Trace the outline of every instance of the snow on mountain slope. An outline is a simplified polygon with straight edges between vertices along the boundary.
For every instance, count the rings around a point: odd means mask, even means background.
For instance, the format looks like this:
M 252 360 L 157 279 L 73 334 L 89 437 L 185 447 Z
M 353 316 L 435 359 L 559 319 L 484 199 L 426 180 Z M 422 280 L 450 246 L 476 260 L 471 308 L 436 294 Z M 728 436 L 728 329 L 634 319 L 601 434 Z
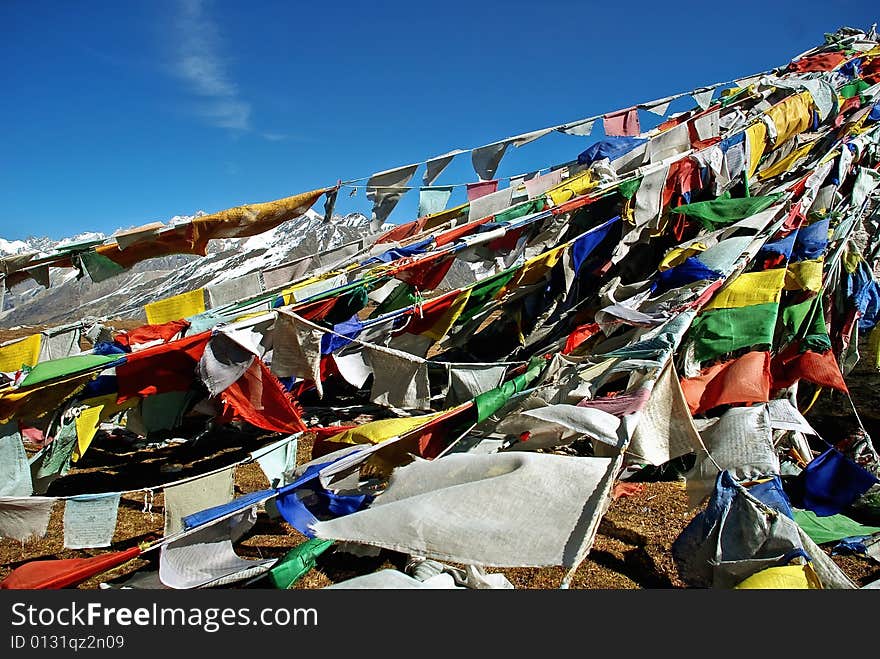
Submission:
M 7 326 L 18 324 L 59 324 L 90 316 L 107 318 L 126 317 L 145 319 L 143 307 L 146 303 L 279 265 L 290 260 L 336 247 L 369 234 L 369 219 L 359 213 L 336 217 L 325 223 L 322 215 L 311 209 L 299 218 L 290 220 L 267 232 L 248 238 L 211 240 L 207 256 L 175 255 L 156 258 L 138 264 L 129 270 L 102 282 L 92 282 L 88 276 L 77 279 L 77 271 L 70 269 L 50 269 L 51 285 L 48 290 L 29 280 L 7 292 L 0 324 Z M 81 234 L 57 243 L 44 238 L 15 241 L 0 240 L 0 253 L 21 253 L 29 251 L 49 251 L 57 245 L 104 237 L 103 234 Z M 179 215 L 180 222 L 190 218 Z
M 5 255 L 10 255 L 26 253 L 34 249 L 26 242 L 19 240 L 9 241 L 0 237 L 0 256 Z

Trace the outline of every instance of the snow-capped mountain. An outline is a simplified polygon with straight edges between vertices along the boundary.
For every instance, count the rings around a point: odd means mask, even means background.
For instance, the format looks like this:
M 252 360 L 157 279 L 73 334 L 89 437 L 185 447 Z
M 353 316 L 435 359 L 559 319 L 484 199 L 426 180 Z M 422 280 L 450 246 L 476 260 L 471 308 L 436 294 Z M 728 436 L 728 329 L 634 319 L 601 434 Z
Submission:
M 5 255 L 11 255 L 27 253 L 28 252 L 35 251 L 33 247 L 27 242 L 19 240 L 10 241 L 2 238 L 0 238 L 0 256 Z
M 47 289 L 29 280 L 14 287 L 6 293 L 0 325 L 61 324 L 87 317 L 145 319 L 143 305 L 149 302 L 276 266 L 291 260 L 343 245 L 367 235 L 370 230 L 370 220 L 360 213 L 334 217 L 325 223 L 322 215 L 310 209 L 302 217 L 287 221 L 270 231 L 248 238 L 211 240 L 207 256 L 177 255 L 161 257 L 142 262 L 114 277 L 96 284 L 87 275 L 77 280 L 78 272 L 73 269 L 50 268 L 51 286 Z M 59 241 L 40 238 L 12 241 L 0 239 L 0 255 L 33 252 L 46 253 L 61 245 L 104 237 L 90 232 Z M 177 220 L 188 221 L 191 217 L 179 216 Z

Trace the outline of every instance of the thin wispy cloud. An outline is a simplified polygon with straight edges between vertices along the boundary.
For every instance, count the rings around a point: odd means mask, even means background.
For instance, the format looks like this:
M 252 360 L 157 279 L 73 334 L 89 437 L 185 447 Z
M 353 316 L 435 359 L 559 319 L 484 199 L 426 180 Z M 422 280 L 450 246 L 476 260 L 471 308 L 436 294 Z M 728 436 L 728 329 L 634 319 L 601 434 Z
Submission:
M 264 140 L 275 142 L 285 141 L 290 139 L 289 135 L 281 133 L 269 132 L 263 132 L 259 134 Z
M 200 97 L 201 101 L 195 104 L 195 112 L 213 126 L 240 131 L 251 131 L 251 105 L 240 97 L 238 88 L 229 75 L 218 29 L 206 10 L 204 0 L 178 0 L 179 12 L 175 22 L 178 35 L 174 66 L 174 73 L 187 83 L 191 93 Z

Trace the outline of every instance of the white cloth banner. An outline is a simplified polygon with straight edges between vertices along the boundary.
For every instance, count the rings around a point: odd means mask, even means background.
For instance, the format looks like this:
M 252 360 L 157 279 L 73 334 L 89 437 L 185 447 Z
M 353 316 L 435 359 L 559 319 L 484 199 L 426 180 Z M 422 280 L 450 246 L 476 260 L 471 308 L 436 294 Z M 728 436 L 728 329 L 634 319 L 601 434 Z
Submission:
M 525 188 L 529 199 L 533 199 L 543 194 L 552 188 L 557 186 L 561 183 L 563 169 L 558 169 L 535 177 L 529 180 L 524 181 Z
M 0 538 L 8 538 L 24 542 L 30 538 L 42 538 L 46 534 L 52 510 L 57 500 L 53 497 L 30 496 L 24 497 L 5 497 L 0 497 Z
M 70 326 L 48 329 L 41 332 L 41 341 L 38 362 L 46 361 L 76 355 L 82 353 L 79 343 L 82 331 L 82 325 L 78 323 Z
M 200 359 L 197 367 L 200 380 L 204 383 L 211 396 L 217 396 L 241 378 L 253 362 L 256 356 L 221 332 L 217 332 L 208 342 Z
M 260 575 L 269 570 L 278 559 L 247 560 L 240 557 L 234 551 L 233 543 L 254 525 L 256 518 L 256 506 L 235 515 L 196 529 L 180 538 L 161 547 L 160 552 L 159 578 L 164 585 L 177 589 L 189 589 L 225 585 Z
M 373 174 L 368 180 L 366 186 L 366 195 L 373 203 L 371 222 L 372 231 L 378 231 L 402 196 L 408 190 L 406 187 L 419 165 L 413 164 Z
M 296 437 L 288 437 L 251 453 L 251 458 L 257 462 L 272 487 L 280 487 L 292 482 L 297 460 L 298 441 Z
M 695 131 L 699 140 L 707 140 L 719 136 L 719 123 L 720 109 L 697 117 L 693 121 Z
M 448 364 L 449 377 L 448 382 L 448 390 L 445 402 L 445 407 L 451 407 L 469 401 L 477 395 L 495 388 L 500 385 L 507 370 L 506 365 L 483 364 Z
M 347 284 L 347 276 L 344 274 L 340 274 L 295 288 L 291 291 L 294 301 L 299 302 L 309 298 L 339 287 Z
M 493 179 L 502 158 L 506 150 L 513 140 L 509 139 L 474 149 L 471 156 L 474 169 L 481 180 L 486 181 Z
M 359 389 L 362 387 L 372 372 L 368 363 L 366 362 L 362 351 L 344 353 L 342 354 L 333 354 L 332 358 L 335 362 L 340 374 L 344 380 L 353 386 Z
M 15 421 L 0 425 L 0 496 L 9 497 L 27 497 L 33 494 L 30 465 Z
M 513 189 L 508 187 L 470 201 L 468 212 L 468 221 L 479 219 L 495 214 L 510 207 Z
M 622 447 L 624 438 L 620 436 L 620 418 L 601 410 L 566 404 L 556 404 L 538 407 L 507 416 L 496 427 L 496 432 L 503 432 L 507 434 L 519 434 L 526 431 L 530 433 L 528 440 L 514 444 L 510 449 L 518 451 L 533 451 L 568 444 L 584 434 L 591 439 L 618 448 Z
M 119 503 L 121 494 L 117 492 L 76 496 L 66 499 L 63 519 L 64 529 L 64 548 L 75 549 L 106 547 L 111 545 L 116 525 Z
M 794 407 L 788 399 L 773 399 L 767 404 L 770 417 L 770 424 L 772 428 L 777 429 L 796 432 L 813 435 L 819 435 L 795 406 Z
M 645 175 L 642 179 L 635 195 L 634 214 L 635 223 L 637 228 L 644 227 L 659 217 L 661 210 L 662 195 L 669 169 L 668 165 Z
M 467 152 L 459 149 L 433 158 L 426 163 L 426 170 L 423 176 L 423 181 L 425 186 L 432 186 L 435 181 L 442 172 L 451 162 L 456 155 Z
M 706 452 L 698 453 L 697 460 L 693 468 L 686 476 L 686 485 L 691 508 L 695 507 L 713 491 L 719 468 L 729 470 L 738 481 L 756 479 L 779 474 L 780 464 L 773 442 L 770 415 L 766 404 L 752 407 L 736 407 L 728 409 L 715 424 L 700 435 Z
M 698 451 L 703 448 L 700 436 L 695 426 L 671 359 L 663 369 L 653 386 L 648 403 L 642 411 L 628 448 L 627 452 L 653 465 L 660 465 L 685 454 Z
M 687 151 L 691 148 L 689 133 L 687 124 L 683 123 L 667 129 L 652 138 L 648 144 L 646 154 L 646 161 L 650 163 L 657 163 Z
M 377 497 L 370 508 L 337 519 L 315 523 L 313 530 L 319 538 L 358 542 L 436 559 L 492 567 L 578 565 L 590 547 L 595 525 L 607 506 L 607 487 L 613 463 L 610 459 L 526 453 L 475 455 L 465 453 L 448 455 L 433 461 L 419 461 L 395 470 L 385 491 Z
M 259 272 L 255 272 L 206 286 L 208 304 L 208 308 L 214 308 L 256 296 L 263 291 Z
M 571 123 L 559 128 L 559 131 L 569 135 L 578 136 L 587 136 L 591 135 L 592 129 L 595 123 L 595 119 L 594 119 Z
M 712 98 L 714 93 L 714 89 L 707 89 L 709 90 L 695 91 L 691 96 L 693 99 L 702 110 L 706 110 L 711 104 Z
M 430 407 L 430 389 L 427 364 L 425 360 L 401 351 L 370 346 L 364 348 L 363 355 L 373 372 L 374 378 L 370 395 L 371 401 L 377 404 L 395 407 L 425 409 Z
M 667 99 L 662 99 L 650 105 L 639 106 L 647 111 L 660 116 L 665 116 L 672 101 L 668 96 Z
M 272 373 L 279 377 L 296 377 L 314 381 L 320 398 L 324 395 L 320 376 L 321 340 L 324 333 L 311 323 L 291 312 L 278 308 L 274 331 L 272 363 L 270 369 Z
M 182 518 L 191 514 L 232 501 L 233 495 L 233 482 L 234 470 L 230 468 L 219 472 L 177 485 L 164 488 L 164 513 L 165 517 L 164 536 L 169 537 L 183 531 Z
M 314 257 L 309 256 L 292 263 L 263 271 L 262 272 L 263 281 L 267 290 L 275 289 L 292 283 L 303 276 L 308 270 Z

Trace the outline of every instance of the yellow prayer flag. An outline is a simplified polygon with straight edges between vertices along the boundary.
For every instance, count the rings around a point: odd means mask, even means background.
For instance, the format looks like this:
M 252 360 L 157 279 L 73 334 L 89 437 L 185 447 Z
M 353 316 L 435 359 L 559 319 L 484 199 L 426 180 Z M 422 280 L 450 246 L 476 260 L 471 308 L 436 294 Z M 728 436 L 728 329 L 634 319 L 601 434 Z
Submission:
M 251 312 L 238 316 L 234 320 L 234 322 L 238 322 L 266 315 L 268 314 L 268 310 L 259 311 Z
M 727 308 L 735 308 L 761 304 L 776 303 L 780 301 L 782 287 L 787 273 L 786 268 L 777 268 L 763 271 L 742 274 L 738 276 L 721 289 L 704 308 L 704 310 Z
M 815 260 L 807 260 L 798 262 L 790 263 L 787 270 L 784 285 L 785 290 L 801 290 L 818 292 L 822 287 L 822 272 L 824 259 L 820 258 Z
M 793 165 L 808 154 L 810 150 L 815 144 L 813 141 L 796 149 L 787 156 L 774 164 L 758 173 L 758 179 L 762 181 L 779 175 L 790 170 Z
M 552 189 L 547 193 L 554 205 L 560 205 L 574 198 L 585 194 L 597 186 L 597 182 L 593 180 L 589 170 L 568 180 Z
M 752 177 L 757 169 L 758 165 L 766 147 L 767 128 L 762 122 L 758 122 L 746 128 L 746 142 L 749 154 L 748 173 L 748 178 Z
M 88 372 L 83 374 L 79 374 L 64 380 L 54 381 L 25 389 L 5 390 L 0 395 L 0 423 L 4 423 L 14 418 L 24 420 L 38 419 L 56 410 L 66 400 L 82 389 L 88 382 L 96 377 L 96 372 Z
M 564 255 L 566 250 L 572 245 L 562 245 L 525 261 L 523 265 L 507 285 L 505 290 L 511 290 L 521 286 L 528 286 L 538 283 L 546 274 L 549 270 L 553 268 Z
M 24 365 L 30 367 L 36 366 L 39 357 L 41 345 L 41 334 L 35 334 L 1 347 L 0 348 L 0 371 L 5 372 L 14 372 L 19 370 Z
M 843 264 L 847 273 L 851 274 L 855 273 L 858 268 L 858 266 L 862 259 L 861 255 L 856 251 L 847 251 L 843 258 Z
M 348 430 L 328 438 L 327 442 L 350 444 L 377 444 L 402 435 L 430 422 L 445 412 L 440 412 L 432 414 L 412 417 L 385 419 L 369 422 L 352 429 Z
M 772 567 L 758 572 L 747 578 L 733 588 L 738 589 L 822 589 L 821 583 L 811 565 L 792 565 Z
M 440 341 L 448 332 L 462 313 L 471 295 L 471 289 L 467 289 L 458 296 L 449 308 L 430 329 L 420 334 L 430 338 L 436 341 Z
M 707 249 L 705 245 L 701 243 L 694 243 L 686 247 L 676 247 L 669 250 L 663 258 L 658 266 L 658 271 L 664 271 L 681 264 L 689 257 L 696 256 Z
M 876 324 L 869 334 L 868 341 L 869 350 L 872 357 L 874 368 L 880 370 L 880 324 Z
M 197 314 L 202 313 L 206 310 L 204 289 L 198 289 L 144 305 L 148 324 L 161 324 L 175 320 L 184 319 Z
M 838 149 L 834 149 L 821 158 L 817 164 L 817 165 L 821 165 L 833 160 L 842 152 Z
M 77 444 L 71 456 L 71 461 L 76 462 L 86 451 L 97 431 L 100 423 L 100 417 L 103 409 L 102 405 L 97 407 L 90 407 L 82 410 L 75 420 L 75 425 L 77 437 Z
M 806 130 L 811 125 L 812 96 L 807 90 L 786 98 L 769 109 L 766 114 L 773 122 L 778 132 L 774 142 L 774 148 L 780 145 L 792 137 Z

